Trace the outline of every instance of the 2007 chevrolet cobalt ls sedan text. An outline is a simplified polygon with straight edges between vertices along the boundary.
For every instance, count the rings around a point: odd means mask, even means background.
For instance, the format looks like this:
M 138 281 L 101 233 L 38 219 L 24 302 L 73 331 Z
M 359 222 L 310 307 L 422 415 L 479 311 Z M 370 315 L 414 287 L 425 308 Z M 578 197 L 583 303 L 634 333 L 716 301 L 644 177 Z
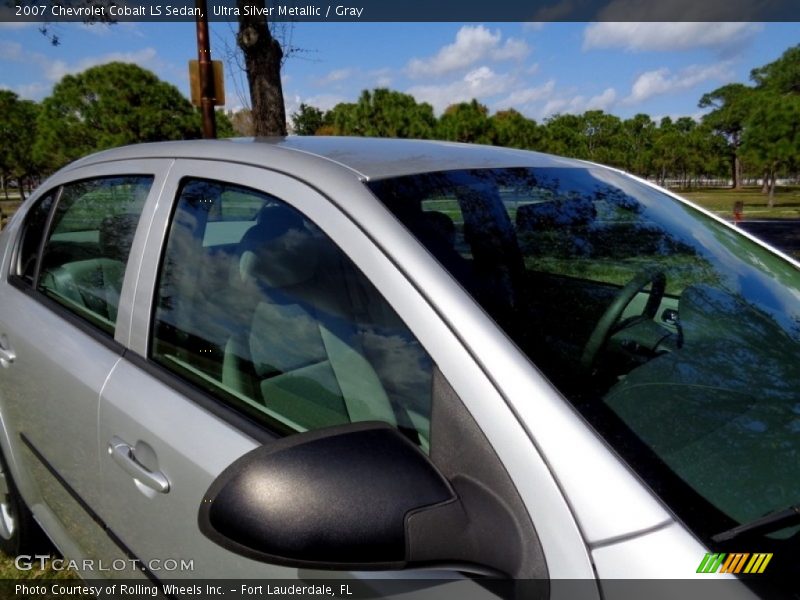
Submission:
M 531 152 L 434 142 L 293 137 L 273 140 L 178 142 L 125 147 L 90 156 L 56 173 L 27 201 L 0 237 L 0 405 L 3 476 L 0 534 L 6 551 L 20 552 L 37 521 L 68 558 L 136 557 L 150 576 L 296 578 L 341 571 L 438 570 L 536 580 L 590 579 L 626 578 L 693 577 L 707 552 L 758 554 L 760 562 L 739 574 L 756 592 L 769 575 L 792 569 L 798 548 L 800 481 L 800 274 L 797 263 L 667 192 L 610 168 Z M 171 559 L 192 559 L 193 571 L 161 573 L 154 566 Z

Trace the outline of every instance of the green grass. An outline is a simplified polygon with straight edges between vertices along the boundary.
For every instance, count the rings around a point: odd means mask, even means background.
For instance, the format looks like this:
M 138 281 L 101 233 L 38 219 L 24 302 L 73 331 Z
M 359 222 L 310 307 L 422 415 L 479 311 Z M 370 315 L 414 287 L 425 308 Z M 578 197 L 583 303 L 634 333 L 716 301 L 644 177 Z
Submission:
M 735 202 L 740 201 L 744 203 L 744 220 L 792 218 L 800 218 L 800 186 L 787 186 L 776 189 L 774 208 L 768 208 L 768 196 L 760 192 L 760 187 L 747 187 L 740 190 L 733 190 L 729 188 L 718 188 L 682 190 L 675 190 L 678 194 L 723 217 L 729 219 L 733 218 L 733 207 Z

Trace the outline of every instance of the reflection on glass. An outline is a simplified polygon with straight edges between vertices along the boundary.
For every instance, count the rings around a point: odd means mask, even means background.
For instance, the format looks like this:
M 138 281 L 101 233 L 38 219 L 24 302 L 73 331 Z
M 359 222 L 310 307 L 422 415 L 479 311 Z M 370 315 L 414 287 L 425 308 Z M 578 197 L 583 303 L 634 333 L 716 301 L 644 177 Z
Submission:
M 529 358 L 701 535 L 706 536 L 800 501 L 800 274 L 792 265 L 689 206 L 622 174 L 600 168 L 495 169 L 433 173 L 372 182 L 367 185 L 494 319 Z M 591 338 L 603 338 L 596 358 L 587 365 L 580 362 Z M 654 273 L 666 276 L 665 295 L 650 288 Z M 771 540 L 793 535 L 795 528 L 769 533 Z M 654 311 L 647 303 L 651 293 L 660 299 Z M 645 281 L 641 289 L 629 291 L 633 281 Z

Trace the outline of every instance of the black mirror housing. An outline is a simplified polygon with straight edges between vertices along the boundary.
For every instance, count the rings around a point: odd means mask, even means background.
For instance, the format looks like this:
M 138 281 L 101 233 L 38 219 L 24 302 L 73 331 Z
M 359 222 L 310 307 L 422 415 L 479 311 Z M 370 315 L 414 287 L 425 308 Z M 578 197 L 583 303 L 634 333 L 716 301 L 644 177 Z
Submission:
M 201 531 L 214 542 L 234 552 L 260 561 L 298 567 L 332 569 L 401 569 L 410 561 L 407 534 L 407 517 L 426 509 L 459 502 L 450 484 L 419 449 L 395 429 L 385 424 L 372 422 L 352 424 L 293 435 L 249 452 L 231 465 L 212 483 L 201 505 L 198 518 Z

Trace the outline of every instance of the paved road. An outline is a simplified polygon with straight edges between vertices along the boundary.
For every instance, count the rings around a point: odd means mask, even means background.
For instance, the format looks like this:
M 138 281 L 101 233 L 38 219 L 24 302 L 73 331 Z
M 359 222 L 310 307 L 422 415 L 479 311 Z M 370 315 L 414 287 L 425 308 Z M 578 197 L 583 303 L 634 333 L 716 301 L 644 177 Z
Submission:
M 742 229 L 762 239 L 775 247 L 780 249 L 788 253 L 796 255 L 800 254 L 800 219 L 783 219 L 779 220 L 744 220 L 737 225 Z

